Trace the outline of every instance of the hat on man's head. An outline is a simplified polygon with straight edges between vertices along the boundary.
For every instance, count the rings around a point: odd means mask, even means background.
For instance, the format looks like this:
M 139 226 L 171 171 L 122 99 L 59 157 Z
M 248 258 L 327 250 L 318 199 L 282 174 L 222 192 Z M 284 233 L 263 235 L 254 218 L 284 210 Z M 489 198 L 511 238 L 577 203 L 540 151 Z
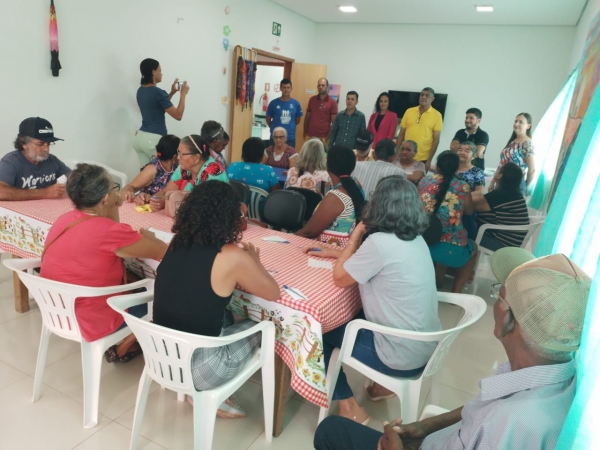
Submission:
M 356 137 L 354 147 L 356 150 L 363 151 L 367 150 L 371 144 L 373 140 L 373 136 L 370 132 L 365 129 L 360 130 Z
M 512 270 L 504 282 L 505 290 L 504 300 L 508 303 L 516 320 L 529 337 L 541 347 L 548 350 L 572 352 L 579 348 L 586 308 L 592 280 L 580 267 L 563 254 L 556 254 L 528 261 Z
M 40 117 L 31 117 L 22 121 L 19 127 L 19 135 L 30 137 L 46 142 L 54 142 L 58 140 L 64 140 L 54 136 L 53 128 L 50 122 Z
M 504 283 L 509 274 L 520 265 L 535 259 L 535 256 L 527 250 L 516 247 L 504 247 L 493 253 L 490 260 L 491 269 L 494 275 L 500 283 Z

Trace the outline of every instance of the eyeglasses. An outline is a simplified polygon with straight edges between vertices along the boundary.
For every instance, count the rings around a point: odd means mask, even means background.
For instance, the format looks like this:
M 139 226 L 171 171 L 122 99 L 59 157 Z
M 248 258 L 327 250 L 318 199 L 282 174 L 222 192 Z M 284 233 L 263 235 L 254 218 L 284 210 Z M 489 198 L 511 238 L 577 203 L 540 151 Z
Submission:
M 116 191 L 120 191 L 121 186 L 120 185 L 119 183 L 114 183 L 114 185 L 111 189 L 111 191 L 115 190 Z
M 285 135 L 277 136 L 273 135 L 273 139 L 285 139 Z
M 177 149 L 177 154 L 179 157 L 189 155 L 194 155 L 194 153 L 182 153 L 178 150 Z
M 508 303 L 499 293 L 502 285 L 502 283 L 497 283 L 490 285 L 490 295 L 492 298 L 499 299 L 508 309 L 512 309 Z
M 55 145 L 55 142 L 34 141 L 29 141 L 29 143 L 38 148 L 42 148 L 48 146 L 48 147 L 51 146 Z

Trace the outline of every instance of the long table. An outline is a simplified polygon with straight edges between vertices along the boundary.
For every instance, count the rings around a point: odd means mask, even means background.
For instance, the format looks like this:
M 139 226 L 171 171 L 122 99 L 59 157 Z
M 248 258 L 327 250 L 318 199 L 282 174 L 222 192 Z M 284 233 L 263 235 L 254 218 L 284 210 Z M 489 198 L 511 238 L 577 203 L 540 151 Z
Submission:
M 312 240 L 250 225 L 243 235 L 243 240 L 261 248 L 261 261 L 281 286 L 281 295 L 278 301 L 270 302 L 245 292 L 243 286 L 237 286 L 229 306 L 234 312 L 255 321 L 270 320 L 276 325 L 276 394 L 274 435 L 278 437 L 283 427 L 283 413 L 285 405 L 285 393 L 290 383 L 294 390 L 305 398 L 319 406 L 327 406 L 327 389 L 323 353 L 322 334 L 342 325 L 356 315 L 361 308 L 360 298 L 357 285 L 343 290 L 333 284 L 331 270 L 308 267 L 308 257 L 301 248 L 311 245 Z M 20 257 L 40 257 L 45 240 L 51 225 L 60 215 L 72 209 L 71 201 L 64 199 L 15 202 L 0 202 L 0 249 Z M 152 227 L 162 231 L 170 231 L 174 220 L 161 211 L 153 213 L 137 213 L 131 204 L 124 204 L 120 209 L 120 220 L 136 229 Z M 158 261 L 129 260 L 128 264 L 143 276 L 154 277 Z M 15 303 L 17 311 L 23 312 L 29 309 L 28 296 L 17 277 L 15 277 Z M 296 300 L 288 295 L 283 285 L 298 289 L 306 296 L 308 300 Z M 290 243 L 268 242 L 262 239 L 270 236 L 282 236 Z

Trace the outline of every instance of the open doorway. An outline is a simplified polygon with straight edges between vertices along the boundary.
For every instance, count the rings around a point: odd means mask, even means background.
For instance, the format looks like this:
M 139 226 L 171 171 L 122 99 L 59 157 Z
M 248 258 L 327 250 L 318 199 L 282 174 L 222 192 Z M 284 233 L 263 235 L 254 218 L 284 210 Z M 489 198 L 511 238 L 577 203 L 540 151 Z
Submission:
M 267 143 L 270 137 L 270 131 L 266 121 L 266 113 L 269 102 L 279 96 L 279 87 L 280 81 L 284 78 L 285 62 L 271 57 L 258 54 L 256 65 L 257 67 L 255 88 L 256 92 L 253 108 L 253 114 L 252 137 L 258 137 Z

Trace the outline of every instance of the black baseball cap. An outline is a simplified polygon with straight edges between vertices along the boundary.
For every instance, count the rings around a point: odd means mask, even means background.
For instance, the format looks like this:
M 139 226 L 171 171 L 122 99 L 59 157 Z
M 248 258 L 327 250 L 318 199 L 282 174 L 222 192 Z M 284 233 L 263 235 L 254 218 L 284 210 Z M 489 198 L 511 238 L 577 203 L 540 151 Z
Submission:
M 54 142 L 62 139 L 55 137 L 51 123 L 43 118 L 37 117 L 31 117 L 22 121 L 19 127 L 19 135 L 30 137 L 46 142 Z
M 370 132 L 365 129 L 359 131 L 355 140 L 354 148 L 357 150 L 364 151 L 368 149 L 371 144 L 373 140 L 373 136 Z

